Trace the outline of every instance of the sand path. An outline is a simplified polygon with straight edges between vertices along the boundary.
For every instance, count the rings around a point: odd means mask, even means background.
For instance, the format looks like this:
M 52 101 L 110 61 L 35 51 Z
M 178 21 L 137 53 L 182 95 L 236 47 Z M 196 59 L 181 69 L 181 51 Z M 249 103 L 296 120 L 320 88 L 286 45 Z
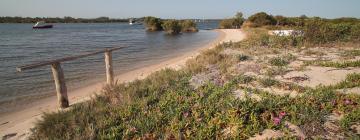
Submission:
M 34 125 L 35 122 L 40 119 L 43 112 L 48 112 L 57 111 L 58 109 L 56 95 L 51 97 L 45 98 L 33 103 L 29 103 L 25 108 L 17 111 L 6 114 L 0 116 L 0 136 L 2 137 L 6 135 L 15 135 L 9 139 L 26 139 L 30 134 L 30 130 Z M 200 48 L 195 51 L 187 53 L 181 56 L 165 61 L 161 63 L 138 69 L 119 75 L 114 78 L 120 82 L 127 82 L 132 81 L 136 79 L 142 79 L 154 72 L 160 70 L 164 68 L 168 68 L 179 69 L 184 66 L 187 60 L 195 57 L 200 54 L 202 50 L 211 48 L 222 42 L 226 42 L 231 41 L 233 42 L 240 41 L 245 38 L 245 34 L 241 30 L 235 29 L 219 29 L 214 31 L 219 32 L 219 36 L 212 42 Z M 104 82 L 92 85 L 77 89 L 68 93 L 69 99 L 71 105 L 88 100 L 90 99 L 92 95 L 99 92 L 105 84 Z

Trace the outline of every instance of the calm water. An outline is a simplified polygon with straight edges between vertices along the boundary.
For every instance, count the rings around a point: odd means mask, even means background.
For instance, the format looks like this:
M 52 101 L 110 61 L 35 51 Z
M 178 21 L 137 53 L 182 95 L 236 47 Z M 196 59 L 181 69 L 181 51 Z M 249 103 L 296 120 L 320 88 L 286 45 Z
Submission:
M 162 32 L 146 32 L 142 25 L 131 26 L 125 23 L 106 23 L 102 24 L 54 24 L 54 29 L 38 30 L 31 29 L 32 24 L 0 24 L 0 104 L 5 102 L 23 99 L 28 99 L 51 95 L 54 95 L 54 86 L 50 66 L 47 66 L 18 73 L 15 68 L 21 65 L 68 56 L 80 54 L 81 53 L 95 51 L 105 47 L 130 46 L 130 47 L 113 53 L 114 69 L 116 74 L 120 74 L 134 69 L 163 61 L 167 59 L 195 49 L 205 44 L 210 42 L 217 37 L 217 32 L 206 30 L 201 30 L 197 33 L 185 33 L 181 35 L 173 36 L 166 35 Z M 94 82 L 99 79 L 105 81 L 105 71 L 103 59 L 103 54 L 84 58 L 73 61 L 63 63 L 63 67 L 67 84 L 69 90 Z M 217 23 L 203 23 L 198 25 L 200 29 L 215 28 Z

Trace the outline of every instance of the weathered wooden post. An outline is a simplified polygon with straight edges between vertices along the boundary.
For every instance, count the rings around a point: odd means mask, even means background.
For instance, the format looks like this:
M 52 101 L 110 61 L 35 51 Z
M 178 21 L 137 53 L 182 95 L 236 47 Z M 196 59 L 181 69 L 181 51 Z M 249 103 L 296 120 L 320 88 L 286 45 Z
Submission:
M 54 80 L 57 94 L 58 100 L 58 101 L 60 108 L 65 108 L 69 107 L 69 103 L 67 93 L 67 88 L 65 82 L 64 74 L 60 64 L 60 62 L 56 62 L 51 65 Z
M 115 83 L 113 83 L 114 81 L 113 71 L 112 56 L 112 51 L 108 50 L 105 50 L 105 60 L 106 70 L 107 84 L 111 86 Z
M 32 69 L 44 66 L 51 65 L 54 80 L 58 99 L 58 101 L 60 108 L 65 108 L 69 107 L 69 102 L 67 93 L 67 89 L 65 81 L 64 73 L 61 67 L 61 62 L 69 61 L 89 56 L 94 55 L 105 52 L 106 75 L 107 79 L 107 84 L 111 86 L 114 85 L 114 77 L 112 59 L 112 51 L 120 49 L 124 47 L 118 47 L 116 48 L 112 48 L 94 52 L 68 57 L 52 60 L 48 61 L 44 61 L 27 65 L 21 66 L 16 68 L 17 71 L 20 72 L 25 70 Z

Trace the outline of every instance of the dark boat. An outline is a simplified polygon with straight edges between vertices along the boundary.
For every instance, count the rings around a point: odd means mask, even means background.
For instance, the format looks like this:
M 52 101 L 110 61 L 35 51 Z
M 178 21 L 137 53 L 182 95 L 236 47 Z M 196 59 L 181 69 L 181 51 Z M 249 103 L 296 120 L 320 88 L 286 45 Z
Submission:
M 41 22 L 37 22 L 33 27 L 33 29 L 42 29 L 53 28 L 53 25 L 49 24 L 47 24 L 43 21 L 39 21 Z

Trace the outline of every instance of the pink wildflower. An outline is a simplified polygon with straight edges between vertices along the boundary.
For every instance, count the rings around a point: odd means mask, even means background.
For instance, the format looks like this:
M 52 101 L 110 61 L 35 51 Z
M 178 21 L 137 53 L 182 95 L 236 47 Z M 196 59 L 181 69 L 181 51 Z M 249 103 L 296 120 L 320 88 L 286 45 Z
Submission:
M 351 100 L 347 99 L 346 98 L 344 102 L 347 106 L 348 105 L 352 103 Z
M 281 118 L 285 116 L 286 116 L 286 112 L 285 111 L 281 111 L 279 114 L 279 118 L 280 116 Z
M 279 125 L 281 122 L 281 118 L 277 117 L 275 117 L 274 116 L 273 121 L 275 125 Z

